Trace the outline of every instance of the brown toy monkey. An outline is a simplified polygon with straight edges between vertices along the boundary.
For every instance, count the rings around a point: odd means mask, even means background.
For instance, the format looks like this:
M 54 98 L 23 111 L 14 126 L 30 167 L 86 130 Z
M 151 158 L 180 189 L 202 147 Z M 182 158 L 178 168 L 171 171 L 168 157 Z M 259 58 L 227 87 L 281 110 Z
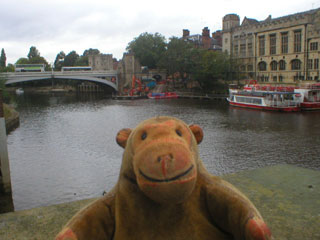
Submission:
M 118 144 L 125 149 L 118 182 L 111 192 L 94 202 L 74 216 L 63 230 L 57 236 L 56 240 L 69 239 L 92 239 L 97 240 L 104 239 L 125 240 L 129 239 L 150 240 L 167 239 L 178 240 L 182 239 L 203 240 L 232 239 L 259 240 L 272 240 L 270 231 L 257 210 L 251 202 L 233 186 L 225 181 L 208 173 L 199 157 L 197 144 L 203 140 L 203 131 L 198 125 L 187 126 L 182 120 L 170 117 L 155 117 L 142 122 L 134 130 L 126 129 L 120 130 L 116 138 Z

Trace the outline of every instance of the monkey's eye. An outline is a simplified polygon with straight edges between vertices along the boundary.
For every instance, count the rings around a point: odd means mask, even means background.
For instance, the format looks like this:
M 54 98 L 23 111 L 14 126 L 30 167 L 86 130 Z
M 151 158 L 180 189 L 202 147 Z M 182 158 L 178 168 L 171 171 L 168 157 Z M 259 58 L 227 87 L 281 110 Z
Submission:
M 177 135 L 181 137 L 182 136 L 182 132 L 181 131 L 177 129 L 176 132 Z
M 144 140 L 147 138 L 147 133 L 145 132 L 143 132 L 142 136 L 141 134 L 141 139 Z

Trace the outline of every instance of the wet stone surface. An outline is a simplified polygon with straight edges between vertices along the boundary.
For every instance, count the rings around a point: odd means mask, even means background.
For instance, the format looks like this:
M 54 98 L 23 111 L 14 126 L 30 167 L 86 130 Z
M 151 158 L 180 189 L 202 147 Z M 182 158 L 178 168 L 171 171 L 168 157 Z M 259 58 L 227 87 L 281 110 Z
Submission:
M 223 176 L 223 178 L 235 185 L 252 200 L 259 210 L 273 233 L 274 239 L 279 240 L 283 240 L 320 239 L 320 171 L 311 170 L 290 165 L 275 165 L 277 166 L 268 167 L 231 174 Z M 4 214 L 0 215 L 0 239 L 52 239 L 71 217 L 79 210 L 94 200 L 88 199 L 74 202 L 44 207 Z

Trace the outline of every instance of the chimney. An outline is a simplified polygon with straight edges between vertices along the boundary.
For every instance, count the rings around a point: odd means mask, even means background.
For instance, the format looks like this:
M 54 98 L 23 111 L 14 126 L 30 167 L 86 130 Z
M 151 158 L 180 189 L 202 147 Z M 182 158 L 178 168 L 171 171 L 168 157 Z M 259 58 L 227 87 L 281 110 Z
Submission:
M 183 37 L 188 37 L 190 35 L 190 31 L 187 29 L 183 29 Z
M 209 31 L 208 27 L 205 27 L 202 31 L 202 36 L 206 37 L 210 37 L 210 29 Z

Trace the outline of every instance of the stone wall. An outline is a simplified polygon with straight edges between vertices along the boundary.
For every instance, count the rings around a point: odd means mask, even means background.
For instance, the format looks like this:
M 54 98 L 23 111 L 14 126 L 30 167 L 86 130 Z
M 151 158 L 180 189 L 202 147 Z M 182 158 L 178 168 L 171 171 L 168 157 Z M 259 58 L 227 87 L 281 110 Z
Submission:
M 92 68 L 92 70 L 96 71 L 113 70 L 113 55 L 111 54 L 98 54 L 96 55 L 89 55 L 88 58 L 89 66 L 93 67 Z

